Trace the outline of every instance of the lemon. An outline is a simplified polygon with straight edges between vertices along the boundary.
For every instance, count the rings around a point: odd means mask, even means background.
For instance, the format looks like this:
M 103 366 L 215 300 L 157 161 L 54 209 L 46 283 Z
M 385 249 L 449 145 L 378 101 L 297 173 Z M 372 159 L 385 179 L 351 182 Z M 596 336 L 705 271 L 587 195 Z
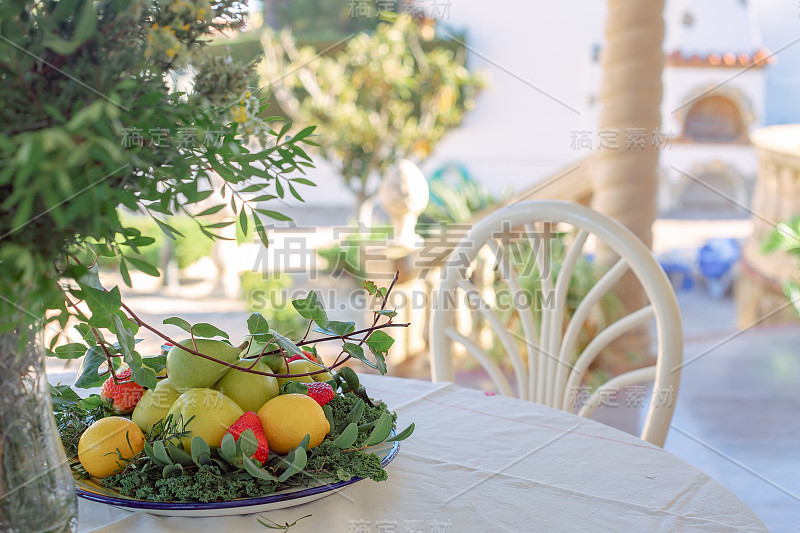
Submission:
M 125 463 L 143 450 L 145 442 L 144 436 L 140 428 L 129 419 L 115 416 L 111 416 L 96 421 L 86 429 L 79 440 L 78 451 L 78 457 L 83 467 L 89 474 L 98 478 L 103 478 L 121 470 L 125 467 Z
M 318 446 L 330 431 L 330 426 L 321 406 L 313 399 L 303 394 L 284 394 L 269 400 L 257 413 L 265 432 L 270 450 L 279 454 L 286 454 L 299 445 L 307 433 L 311 436 L 309 448 Z

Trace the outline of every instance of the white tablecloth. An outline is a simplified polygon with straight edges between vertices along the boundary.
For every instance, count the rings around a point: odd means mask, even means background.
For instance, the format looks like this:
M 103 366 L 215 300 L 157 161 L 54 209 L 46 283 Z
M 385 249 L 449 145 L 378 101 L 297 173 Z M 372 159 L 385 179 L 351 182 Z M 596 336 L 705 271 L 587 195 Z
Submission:
M 365 479 L 316 502 L 269 513 L 268 518 L 278 523 L 291 522 L 305 515 L 312 514 L 290 529 L 290 533 L 366 532 L 630 531 L 643 532 L 711 531 L 767 531 L 757 517 L 729 491 L 702 472 L 661 449 L 605 425 L 527 402 L 449 385 L 386 377 L 362 376 L 368 392 L 398 412 L 398 425 L 402 428 L 412 421 L 417 425 L 413 436 L 402 443 L 398 457 L 388 466 L 389 480 L 378 483 Z M 257 524 L 255 515 L 203 518 L 171 518 L 129 512 L 80 499 L 79 532 L 211 532 L 274 531 Z

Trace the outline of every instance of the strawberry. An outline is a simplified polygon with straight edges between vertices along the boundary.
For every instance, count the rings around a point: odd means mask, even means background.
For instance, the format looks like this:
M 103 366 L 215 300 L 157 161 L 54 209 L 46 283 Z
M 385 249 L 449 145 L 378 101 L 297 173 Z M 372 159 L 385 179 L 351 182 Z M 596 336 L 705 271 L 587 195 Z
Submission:
M 307 359 L 312 360 L 310 361 L 319 363 L 319 359 L 311 352 L 303 350 L 303 353 Z M 288 362 L 291 362 L 297 360 L 304 360 L 304 359 L 301 355 L 297 354 L 289 358 Z
M 133 411 L 136 405 L 144 394 L 144 390 L 142 386 L 131 380 L 131 370 L 128 368 L 116 374 L 118 383 L 115 383 L 113 377 L 109 377 L 102 386 L 100 394 L 101 398 L 110 401 L 113 410 L 119 414 L 127 414 Z
M 322 382 L 315 382 L 307 385 L 308 391 L 308 395 L 317 402 L 320 406 L 324 406 L 332 400 L 334 396 L 334 390 L 328 383 Z
M 248 429 L 252 430 L 258 442 L 257 450 L 252 457 L 264 464 L 268 457 L 269 449 L 267 439 L 258 415 L 251 411 L 247 411 L 237 421 L 228 428 L 227 433 L 230 433 L 237 442 L 243 432 Z

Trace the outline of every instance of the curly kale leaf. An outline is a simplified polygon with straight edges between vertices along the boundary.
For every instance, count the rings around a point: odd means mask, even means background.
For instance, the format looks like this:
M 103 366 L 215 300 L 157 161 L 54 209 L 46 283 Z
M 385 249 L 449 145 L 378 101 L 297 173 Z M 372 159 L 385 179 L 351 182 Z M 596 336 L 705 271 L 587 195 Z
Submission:
M 274 482 L 255 479 L 237 479 L 220 475 L 220 470 L 215 466 L 205 466 L 192 473 L 177 477 L 163 478 L 157 469 L 151 469 L 141 472 L 133 470 L 112 476 L 102 481 L 105 486 L 112 486 L 125 495 L 147 500 L 163 502 L 173 501 L 180 502 L 203 502 L 226 501 L 269 494 L 275 491 L 276 486 Z
M 312 453 L 307 466 L 307 472 L 317 472 L 321 476 L 326 476 L 338 480 L 345 481 L 354 477 L 369 478 L 375 481 L 382 481 L 387 479 L 387 472 L 381 467 L 381 462 L 377 455 L 354 450 L 350 451 L 342 451 L 330 441 L 325 441 L 317 447 L 312 449 Z

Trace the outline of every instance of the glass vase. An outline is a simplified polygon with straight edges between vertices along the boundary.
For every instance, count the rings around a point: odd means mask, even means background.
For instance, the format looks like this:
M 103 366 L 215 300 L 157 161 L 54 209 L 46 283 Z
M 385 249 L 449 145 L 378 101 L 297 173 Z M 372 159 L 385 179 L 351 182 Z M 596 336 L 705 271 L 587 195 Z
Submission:
M 0 334 L 0 531 L 11 533 L 26 533 L 37 532 L 58 533 L 75 531 L 77 527 L 77 498 L 71 470 L 57 431 L 52 409 L 50 393 L 45 371 L 45 354 L 42 331 L 26 329 L 22 337 L 19 330 Z

